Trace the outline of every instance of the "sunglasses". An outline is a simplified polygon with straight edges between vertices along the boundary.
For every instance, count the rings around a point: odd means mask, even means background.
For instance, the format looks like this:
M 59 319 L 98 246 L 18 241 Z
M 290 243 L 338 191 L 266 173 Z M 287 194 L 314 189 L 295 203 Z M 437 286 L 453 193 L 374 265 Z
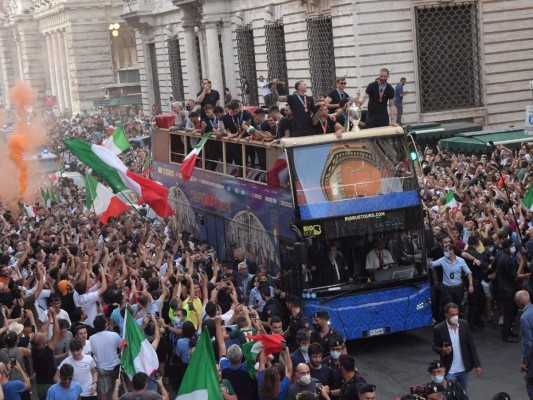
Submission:
M 346 82 L 339 82 L 340 84 L 345 85 L 348 83 Z
M 62 377 L 64 376 L 60 377 L 60 380 L 63 381 L 72 381 L 73 379 L 73 377 Z

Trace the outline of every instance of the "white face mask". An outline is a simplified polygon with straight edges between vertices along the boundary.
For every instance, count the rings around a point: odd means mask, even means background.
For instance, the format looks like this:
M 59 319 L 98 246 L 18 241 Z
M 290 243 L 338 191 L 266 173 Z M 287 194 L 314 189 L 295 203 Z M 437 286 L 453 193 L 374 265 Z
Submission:
M 308 352 L 308 347 L 310 346 L 300 346 L 300 349 L 302 352 L 307 354 Z
M 459 317 L 458 316 L 454 316 L 449 319 L 450 324 L 455 325 L 457 325 L 459 320 Z
M 516 253 L 516 249 L 514 246 L 510 248 L 510 250 L 511 254 L 515 254 Z
M 336 360 L 339 359 L 340 355 L 341 355 L 341 351 L 336 350 L 332 350 L 330 353 L 331 357 Z
M 305 386 L 309 385 L 311 382 L 311 376 L 309 375 L 304 375 L 300 377 L 300 383 Z

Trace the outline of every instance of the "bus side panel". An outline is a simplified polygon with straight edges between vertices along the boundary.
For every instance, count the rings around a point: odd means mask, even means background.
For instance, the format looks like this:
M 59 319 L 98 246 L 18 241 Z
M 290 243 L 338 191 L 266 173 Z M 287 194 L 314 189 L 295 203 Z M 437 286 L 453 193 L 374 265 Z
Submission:
M 293 213 L 292 199 L 289 190 L 276 189 L 199 169 L 195 170 L 193 177 L 187 182 L 182 181 L 178 164 L 153 161 L 153 178 L 170 188 L 169 201 L 176 212 L 175 225 L 178 230 L 186 230 L 217 246 L 219 258 L 231 258 L 236 247 L 244 247 L 255 262 L 268 264 L 273 274 L 279 272 L 280 261 L 279 238 L 292 236 L 290 229 Z
M 428 326 L 432 323 L 430 296 L 430 286 L 427 281 L 422 284 L 402 287 L 371 292 L 348 295 L 329 300 L 303 300 L 305 312 L 311 315 L 316 311 L 325 310 L 329 312 L 331 325 L 345 337 L 349 340 L 397 332 Z

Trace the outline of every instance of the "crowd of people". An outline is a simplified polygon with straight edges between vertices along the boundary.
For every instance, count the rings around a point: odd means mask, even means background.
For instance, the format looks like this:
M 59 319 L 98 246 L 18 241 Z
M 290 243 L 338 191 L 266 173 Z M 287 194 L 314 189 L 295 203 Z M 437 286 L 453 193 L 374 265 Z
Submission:
M 220 375 L 221 396 L 226 400 L 376 399 L 378 390 L 371 377 L 357 370 L 356 361 L 348 352 L 345 339 L 330 325 L 327 311 L 306 315 L 298 298 L 287 292 L 278 276 L 272 276 L 266 267 L 248 258 L 246 249 L 236 249 L 232 259 L 221 260 L 222 255 L 212 245 L 176 228 L 169 220 L 149 219 L 143 210 L 132 210 L 104 225 L 85 204 L 85 191 L 68 179 L 60 178 L 54 188 L 57 199 L 48 208 L 41 202 L 35 203 L 36 217 L 19 214 L 4 201 L 0 203 L 0 384 L 5 399 L 30 399 L 30 390 L 36 391 L 38 399 L 118 399 L 123 388 L 120 371 L 121 346 L 125 313 L 129 310 L 156 351 L 160 365 L 156 375 L 136 374 L 120 399 L 169 399 L 169 392 L 178 392 L 201 331 L 209 330 Z M 470 332 L 501 324 L 502 340 L 516 342 L 519 332 L 516 320 L 518 308 L 528 308 L 531 283 L 530 263 L 533 259 L 533 213 L 523 202 L 530 186 L 533 149 L 526 144 L 514 150 L 500 146 L 490 155 L 449 154 L 437 144 L 420 150 L 422 195 L 426 211 L 427 243 L 435 287 L 433 303 L 436 322 L 433 348 L 439 359 L 428 364 L 430 383 L 401 398 L 467 399 L 467 374 L 471 369 L 481 376 L 481 364 Z M 174 103 L 175 129 L 228 129 L 227 135 L 241 135 L 253 125 L 258 139 L 267 141 L 286 136 L 347 131 L 350 121 L 343 115 L 350 96 L 343 91 L 347 80 L 340 78 L 334 91 L 317 99 L 307 96 L 305 81 L 296 82 L 294 95 L 276 97 L 277 101 L 288 101 L 282 113 L 276 105 L 250 113 L 234 100 L 221 108 L 219 95 L 205 79 L 197 99 Z M 96 114 L 47 114 L 50 150 L 64 155 L 63 160 L 74 171 L 79 165 L 65 149 L 61 139 L 76 137 L 98 144 L 119 123 L 130 138 L 148 132 L 155 117 L 105 110 Z M 387 83 L 388 71 L 382 70 L 379 78 L 358 102 L 360 106 L 369 98 L 367 127 L 396 124 L 393 87 Z M 282 335 L 283 347 L 268 355 L 261 351 L 251 369 L 241 348 L 248 336 L 260 333 Z M 120 156 L 132 171 L 140 172 L 148 153 L 142 148 L 129 151 Z M 522 368 L 530 373 L 531 335 L 523 332 L 522 337 L 530 338 L 523 355 Z M 528 378 L 528 391 L 533 387 L 533 378 Z M 458 364 L 455 354 L 460 354 L 466 352 Z M 502 392 L 497 399 L 511 399 Z M 455 339 L 459 331 L 469 335 Z M 275 92 L 278 81 L 268 87 Z

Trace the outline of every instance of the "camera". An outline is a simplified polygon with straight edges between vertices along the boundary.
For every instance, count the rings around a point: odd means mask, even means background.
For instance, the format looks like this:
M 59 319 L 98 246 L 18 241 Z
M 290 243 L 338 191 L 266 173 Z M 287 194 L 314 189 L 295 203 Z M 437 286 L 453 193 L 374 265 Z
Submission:
M 322 392 L 322 384 L 318 382 L 316 384 L 316 394 L 320 395 Z
M 421 397 L 422 398 L 426 398 L 429 393 L 428 387 L 425 385 L 416 385 L 410 387 L 410 394 L 416 395 Z

